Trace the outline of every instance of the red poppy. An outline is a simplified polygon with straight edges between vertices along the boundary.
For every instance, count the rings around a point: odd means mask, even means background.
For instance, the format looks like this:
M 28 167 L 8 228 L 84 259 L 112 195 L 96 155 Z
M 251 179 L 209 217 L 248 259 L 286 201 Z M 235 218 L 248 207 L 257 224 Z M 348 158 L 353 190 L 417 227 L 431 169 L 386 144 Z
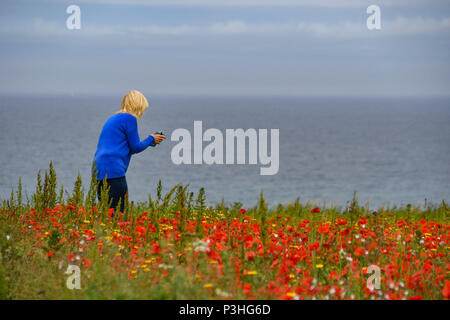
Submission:
M 244 294 L 249 295 L 251 294 L 251 284 L 247 283 L 245 284 L 244 285 L 244 291 L 243 289 Z
M 83 263 L 85 267 L 88 267 L 92 264 L 91 263 L 89 260 L 85 259 L 84 258 Z
M 153 253 L 158 254 L 162 252 L 160 245 L 156 242 L 154 242 L 153 245 Z
M 446 300 L 450 299 L 450 281 L 445 281 L 445 285 L 442 291 L 442 294 Z
M 320 213 L 320 208 L 318 207 L 316 207 L 312 209 L 311 212 L 312 213 Z
M 252 261 L 253 261 L 256 256 L 256 253 L 253 251 L 249 251 L 245 253 L 247 260 Z

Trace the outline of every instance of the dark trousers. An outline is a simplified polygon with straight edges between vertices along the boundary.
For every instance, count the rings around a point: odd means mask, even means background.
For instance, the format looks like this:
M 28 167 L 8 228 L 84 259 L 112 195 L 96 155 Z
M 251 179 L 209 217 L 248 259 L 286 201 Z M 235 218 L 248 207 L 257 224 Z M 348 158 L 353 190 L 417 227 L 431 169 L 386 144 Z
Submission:
M 120 211 L 123 212 L 124 208 L 125 196 L 128 190 L 127 184 L 125 176 L 124 177 L 108 179 L 106 181 L 108 186 L 110 186 L 109 193 L 109 197 L 112 201 L 111 208 L 114 208 L 114 212 L 116 212 L 116 208 L 120 198 L 121 200 Z M 98 196 L 99 202 L 101 199 L 101 191 L 103 184 L 103 180 L 98 182 Z

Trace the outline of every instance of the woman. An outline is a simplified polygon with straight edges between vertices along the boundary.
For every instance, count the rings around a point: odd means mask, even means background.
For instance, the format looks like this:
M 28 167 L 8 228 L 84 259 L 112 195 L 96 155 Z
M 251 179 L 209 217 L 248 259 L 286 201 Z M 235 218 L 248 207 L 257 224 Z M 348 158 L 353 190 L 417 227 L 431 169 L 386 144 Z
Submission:
M 120 212 L 123 212 L 124 206 L 124 200 L 128 189 L 125 175 L 132 155 L 143 151 L 149 146 L 155 146 L 164 140 L 165 136 L 158 134 L 149 135 L 145 140 L 140 141 L 137 126 L 137 119 L 141 118 L 144 112 L 148 107 L 148 103 L 144 95 L 138 91 L 132 90 L 127 93 L 122 99 L 121 110 L 107 120 L 100 135 L 97 148 L 93 161 L 97 173 L 98 189 L 98 197 L 100 202 L 101 192 L 104 178 L 110 187 L 109 193 L 109 197 L 112 201 L 111 206 L 115 211 L 120 198 L 121 200 Z

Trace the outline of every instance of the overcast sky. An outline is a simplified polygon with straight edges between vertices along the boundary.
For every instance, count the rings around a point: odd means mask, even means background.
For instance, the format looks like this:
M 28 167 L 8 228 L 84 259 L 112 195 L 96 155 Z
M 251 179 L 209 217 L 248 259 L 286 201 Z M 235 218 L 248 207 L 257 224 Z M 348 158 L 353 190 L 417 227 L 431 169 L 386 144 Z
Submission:
M 430 0 L 259 0 L 160 0 L 154 1 L 130 0 L 65 1 L 3 0 L 0 4 L 0 93 L 108 94 L 125 92 L 133 88 L 149 94 L 279 94 L 306 95 L 363 95 L 412 96 L 447 95 L 450 85 L 450 1 Z M 369 31 L 366 26 L 366 9 L 371 3 L 381 6 L 382 29 Z M 67 8 L 71 3 L 81 7 L 81 30 L 66 29 Z

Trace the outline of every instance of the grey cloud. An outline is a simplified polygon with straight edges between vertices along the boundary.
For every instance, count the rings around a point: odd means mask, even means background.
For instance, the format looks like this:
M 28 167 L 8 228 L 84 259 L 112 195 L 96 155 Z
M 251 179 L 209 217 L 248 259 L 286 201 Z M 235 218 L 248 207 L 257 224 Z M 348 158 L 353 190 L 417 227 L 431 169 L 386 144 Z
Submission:
M 271 23 L 264 23 L 254 24 L 239 20 L 220 22 L 204 26 L 200 26 L 184 24 L 173 26 L 165 26 L 153 25 L 126 27 L 122 26 L 97 26 L 91 25 L 74 32 L 66 30 L 64 26 L 53 21 L 49 21 L 39 18 L 35 18 L 31 26 L 25 26 L 21 24 L 14 26 L 0 26 L 0 33 L 4 36 L 12 35 L 19 36 L 47 37 L 52 36 L 74 36 L 79 38 L 88 37 L 117 36 L 134 37 L 138 38 L 152 35 L 171 36 L 213 36 L 248 35 L 257 34 L 267 36 L 276 35 L 298 35 L 308 37 L 328 38 L 332 39 L 339 38 L 359 38 L 374 34 L 381 36 L 402 36 L 442 34 L 448 35 L 450 28 L 450 17 L 439 19 L 417 17 L 413 18 L 398 17 L 392 20 L 382 20 L 382 30 L 376 31 L 370 31 L 366 28 L 364 19 L 360 22 L 346 21 L 334 24 L 298 22 L 282 23 L 277 24 Z
M 378 0 L 374 2 L 373 0 L 92 0 L 78 0 L 78 3 L 85 3 L 83 2 L 106 4 L 135 5 L 156 6 L 297 6 L 320 7 L 354 7 L 367 6 L 372 4 L 376 4 L 382 6 L 412 6 L 420 4 L 425 4 L 429 5 L 446 3 L 446 0 Z

